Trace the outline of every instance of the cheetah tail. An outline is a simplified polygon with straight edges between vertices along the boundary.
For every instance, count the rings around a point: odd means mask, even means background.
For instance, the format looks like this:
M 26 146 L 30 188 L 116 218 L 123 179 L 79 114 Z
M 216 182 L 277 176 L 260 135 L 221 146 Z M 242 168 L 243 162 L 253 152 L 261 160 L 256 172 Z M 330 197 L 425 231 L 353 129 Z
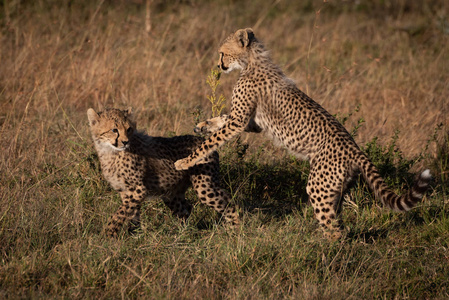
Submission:
M 421 200 L 429 186 L 432 179 L 432 177 L 429 169 L 424 170 L 420 175 L 411 189 L 401 196 L 399 196 L 390 189 L 379 174 L 375 166 L 366 157 L 362 160 L 359 166 L 365 179 L 376 196 L 376 198 L 380 199 L 383 205 L 395 211 L 401 212 L 410 210 Z

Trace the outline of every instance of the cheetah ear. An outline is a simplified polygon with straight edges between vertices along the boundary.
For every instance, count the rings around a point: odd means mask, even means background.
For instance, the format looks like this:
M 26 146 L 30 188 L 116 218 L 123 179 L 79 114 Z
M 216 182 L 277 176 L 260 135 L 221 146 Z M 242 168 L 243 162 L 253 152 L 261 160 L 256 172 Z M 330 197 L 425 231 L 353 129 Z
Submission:
M 245 28 L 247 29 L 242 29 L 238 30 L 235 34 L 235 36 L 239 44 L 242 48 L 245 48 L 249 46 L 253 41 L 255 37 L 252 29 L 250 28 Z
M 87 112 L 87 114 L 90 126 L 95 126 L 98 121 L 99 115 L 93 110 L 95 109 L 89 108 Z
M 133 111 L 132 107 L 129 107 L 125 110 L 124 111 L 125 117 L 129 120 L 132 125 L 133 128 L 135 129 L 137 125 L 136 121 L 134 121 L 132 117 Z
M 127 117 L 132 115 L 133 114 L 133 110 L 132 107 L 128 107 L 125 111 L 124 109 L 124 112 Z

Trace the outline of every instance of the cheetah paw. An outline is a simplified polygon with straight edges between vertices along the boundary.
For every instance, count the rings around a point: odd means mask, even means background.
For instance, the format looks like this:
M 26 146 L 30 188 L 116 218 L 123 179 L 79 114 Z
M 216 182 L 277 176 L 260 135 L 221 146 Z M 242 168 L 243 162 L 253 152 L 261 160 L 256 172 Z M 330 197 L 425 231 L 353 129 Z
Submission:
M 107 228 L 105 231 L 106 235 L 110 238 L 114 238 L 117 239 L 118 237 L 118 233 L 116 229 L 112 228 Z
M 331 242 L 335 242 L 341 239 L 342 237 L 343 236 L 341 231 L 337 230 L 335 231 L 328 231 L 324 233 L 325 238 L 326 238 Z
M 222 115 L 220 116 L 206 120 L 206 121 L 198 123 L 194 129 L 195 134 L 196 133 L 209 134 L 217 131 L 221 129 L 227 121 L 228 117 L 227 115 Z
M 175 162 L 175 166 L 176 170 L 186 170 L 193 166 L 194 165 L 189 158 L 183 158 L 185 159 L 181 159 Z

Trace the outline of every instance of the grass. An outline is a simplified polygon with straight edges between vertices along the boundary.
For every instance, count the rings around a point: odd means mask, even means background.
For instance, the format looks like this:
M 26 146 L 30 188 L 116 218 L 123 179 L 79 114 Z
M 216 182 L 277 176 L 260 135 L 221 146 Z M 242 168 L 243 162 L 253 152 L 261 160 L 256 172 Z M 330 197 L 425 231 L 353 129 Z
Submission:
M 449 69 L 448 36 L 449 7 L 445 1 L 272 1 L 152 1 L 149 27 L 144 1 L 0 1 L 0 132 L 3 139 L 0 151 L 0 298 L 34 298 L 271 299 L 424 298 L 441 299 L 449 297 L 449 202 L 448 73 Z M 234 231 L 225 228 L 215 213 L 197 203 L 188 225 L 181 225 L 158 200 L 146 203 L 143 209 L 142 229 L 135 235 L 122 234 L 118 240 L 105 238 L 103 227 L 120 202 L 119 197 L 103 179 L 88 131 L 86 112 L 89 107 L 100 109 L 105 107 L 134 108 L 138 126 L 151 134 L 164 136 L 191 133 L 196 115 L 211 116 L 212 104 L 207 97 L 211 92 L 206 80 L 216 62 L 218 45 L 232 30 L 251 26 L 272 52 L 273 58 L 301 88 L 343 121 L 395 190 L 400 191 L 411 186 L 413 174 L 425 167 L 431 167 L 436 182 L 422 204 L 408 214 L 395 214 L 380 208 L 362 180 L 346 196 L 342 214 L 346 235 L 340 242 L 332 243 L 324 240 L 315 221 L 305 193 L 308 165 L 291 157 L 261 136 L 244 134 L 221 150 L 223 184 L 242 208 L 243 226 Z M 238 74 L 221 76 L 216 95 L 225 95 L 228 108 L 232 88 Z M 188 197 L 196 204 L 192 192 Z

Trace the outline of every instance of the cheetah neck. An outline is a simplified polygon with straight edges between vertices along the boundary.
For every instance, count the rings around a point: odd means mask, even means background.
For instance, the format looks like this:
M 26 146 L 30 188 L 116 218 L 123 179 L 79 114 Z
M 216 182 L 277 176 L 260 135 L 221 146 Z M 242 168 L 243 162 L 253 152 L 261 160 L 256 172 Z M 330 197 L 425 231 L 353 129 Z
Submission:
M 260 72 L 266 73 L 271 73 L 271 77 L 272 76 L 286 77 L 281 68 L 274 63 L 271 58 L 268 51 L 264 49 L 254 48 L 251 52 L 249 56 L 248 62 L 245 69 L 241 71 L 242 76 L 246 76 Z

